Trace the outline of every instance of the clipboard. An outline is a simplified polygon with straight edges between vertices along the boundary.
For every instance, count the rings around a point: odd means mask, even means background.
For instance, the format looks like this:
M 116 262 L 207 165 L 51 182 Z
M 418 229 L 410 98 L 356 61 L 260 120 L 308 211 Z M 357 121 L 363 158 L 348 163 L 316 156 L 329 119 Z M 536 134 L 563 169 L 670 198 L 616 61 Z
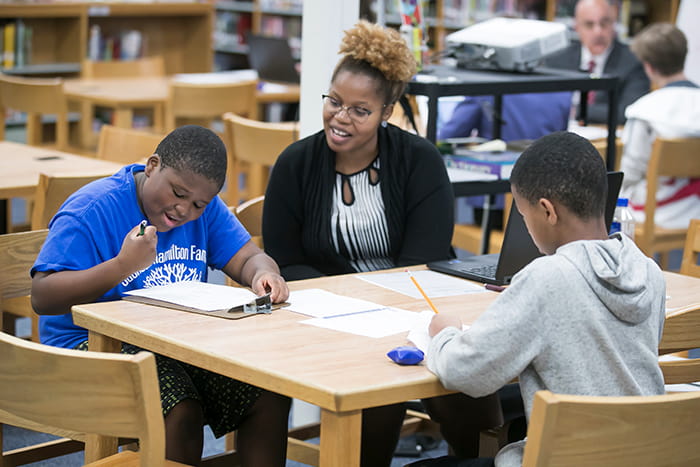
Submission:
M 270 314 L 273 310 L 289 305 L 288 303 L 272 304 L 269 293 L 262 296 L 258 296 L 246 289 L 193 281 L 183 281 L 150 288 L 133 290 L 125 293 L 124 300 L 158 306 L 227 319 L 239 319 L 260 314 Z

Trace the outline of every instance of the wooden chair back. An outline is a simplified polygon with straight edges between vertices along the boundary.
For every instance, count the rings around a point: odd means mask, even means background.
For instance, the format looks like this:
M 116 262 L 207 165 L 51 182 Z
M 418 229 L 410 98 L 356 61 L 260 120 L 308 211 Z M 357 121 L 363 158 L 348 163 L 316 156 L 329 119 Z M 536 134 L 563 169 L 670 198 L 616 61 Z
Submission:
M 83 60 L 81 70 L 83 78 L 116 78 L 146 76 L 165 76 L 165 63 L 162 55 L 158 55 L 132 60 L 121 60 L 95 61 L 87 59 Z
M 63 81 L 59 78 L 29 78 L 7 75 L 0 73 L 0 136 L 3 140 L 8 109 L 26 113 L 26 141 L 28 145 L 43 146 L 43 134 L 42 115 L 55 115 L 55 147 L 60 150 L 68 150 L 69 140 L 68 107 L 63 90 Z
M 607 467 L 678 465 L 700 465 L 700 451 L 697 447 L 697 441 L 700 436 L 700 419 L 697 415 L 700 408 L 700 392 L 649 396 L 607 397 L 560 395 L 545 391 L 540 391 L 535 394 L 524 453 L 522 467 L 588 466 Z
M 666 317 L 663 333 L 659 346 L 659 355 L 681 352 L 700 347 L 700 306 L 695 306 L 675 311 Z M 660 364 L 666 384 L 680 384 L 700 381 L 700 359 L 681 359 L 665 360 L 661 359 Z
M 0 396 L 0 421 L 20 427 L 82 439 L 88 434 L 100 434 L 118 437 L 139 439 L 139 462 L 136 466 L 165 466 L 165 432 L 154 355 L 148 352 L 130 355 L 88 352 L 52 347 L 25 341 L 0 333 Z M 124 452 L 98 462 L 98 465 L 123 465 L 116 462 L 119 458 L 136 456 L 134 452 Z
M 0 322 L 2 322 L 5 313 L 32 319 L 32 340 L 38 343 L 38 317 L 34 312 L 30 304 L 31 278 L 29 272 L 46 238 L 49 230 L 29 231 L 0 235 Z M 82 450 L 83 443 L 70 439 L 60 439 L 49 442 L 8 450 L 3 450 L 0 445 L 0 465 L 19 465 L 55 457 Z M 2 362 L 0 368 L 6 362 L 10 364 L 11 354 L 2 349 Z M 0 433 L 2 433 L 2 424 L 10 421 L 3 417 L 2 402 L 0 402 Z M 7 389 L 13 389 L 19 393 L 22 393 L 13 382 Z M 2 369 L 4 373 L 0 376 L 0 380 L 11 376 Z M 65 437 L 65 433 L 51 431 L 56 435 Z M 8 386 L 7 382 L 1 381 L 2 386 Z M 0 336 L 10 336 L 0 332 Z M 5 400 L 3 395 L 0 399 Z M 40 427 L 35 427 L 40 431 Z
M 4 314 L 8 313 L 16 317 L 22 317 L 29 318 L 31 322 L 31 340 L 39 343 L 38 322 L 38 316 L 32 309 L 29 296 L 31 289 L 31 280 L 29 272 L 42 246 L 47 234 L 48 230 L 39 230 L 0 235 L 0 300 L 2 304 L 0 311 L 0 322 L 6 330 L 6 323 Z
M 475 224 L 465 224 L 455 223 L 452 240 L 452 245 L 457 248 L 476 254 L 481 254 L 486 253 L 491 254 L 500 252 L 502 246 L 505 230 L 512 205 L 512 193 L 506 193 L 504 197 L 503 222 L 502 220 L 503 229 L 495 229 L 491 230 L 491 235 L 489 239 L 489 247 L 487 251 L 482 251 L 484 242 L 483 233 L 483 226 Z
M 141 130 L 125 128 L 121 128 L 110 125 L 103 125 L 100 130 L 97 152 L 97 158 L 125 164 L 129 164 L 141 161 L 147 158 L 155 152 L 156 148 L 165 135 L 162 135 Z
M 65 200 L 73 193 L 83 186 L 93 181 L 104 177 L 104 175 L 82 175 L 78 176 L 68 175 L 54 175 L 40 174 L 39 181 L 34 197 L 34 206 L 32 212 L 31 226 L 32 230 L 37 230 L 47 228 L 51 219 L 56 213 Z
M 0 235 L 0 298 L 6 306 L 8 299 L 30 295 L 31 283 L 30 271 L 47 236 L 48 230 L 44 229 L 16 233 L 12 233 Z
M 186 124 L 198 124 L 209 128 L 213 120 L 221 119 L 224 113 L 231 112 L 251 118 L 257 118 L 257 80 L 250 80 L 227 83 L 202 83 L 180 82 L 173 80 L 170 86 L 170 97 L 166 107 L 166 129 L 170 131 L 179 126 Z
M 689 177 L 696 178 L 700 177 L 700 138 L 673 139 L 657 138 L 653 145 L 646 176 L 647 192 L 645 207 L 645 221 L 637 225 L 635 231 L 635 242 L 643 252 L 649 256 L 660 253 L 661 257 L 661 267 L 666 270 L 668 266 L 668 253 L 672 250 L 683 249 L 688 229 L 667 229 L 657 226 L 654 221 L 657 204 L 656 196 L 660 176 L 681 177 Z
M 593 145 L 597 150 L 600 154 L 604 161 L 607 161 L 607 139 L 600 139 L 591 141 Z M 615 152 L 616 150 L 615 165 L 614 170 L 619 172 L 620 168 L 620 164 L 623 151 L 623 145 L 621 139 L 617 138 Z
M 686 240 L 684 247 L 682 261 L 680 269 L 680 274 L 688 275 L 700 278 L 700 265 L 698 265 L 698 258 L 700 251 L 700 219 L 692 219 L 687 231 Z
M 252 240 L 258 247 L 263 248 L 262 237 L 262 219 L 264 203 L 264 196 L 259 196 L 244 202 L 236 207 L 234 213 L 246 230 L 250 233 Z
M 388 121 L 393 124 L 405 130 L 423 136 L 427 135 L 424 121 L 419 110 L 415 96 L 411 95 L 404 95 L 399 101 L 394 104 L 393 112 Z M 411 116 L 410 118 L 406 108 L 410 109 Z M 411 117 L 413 118 L 413 122 L 411 122 Z
M 291 122 L 275 123 L 255 121 L 230 112 L 224 115 L 224 141 L 228 147 L 229 156 L 226 197 L 227 204 L 235 206 L 239 204 L 241 200 L 246 200 L 264 195 L 269 177 L 269 171 L 276 161 L 278 156 L 285 148 L 298 139 L 298 122 Z M 245 180 L 245 193 L 240 188 L 240 178 L 245 166 L 247 168 Z

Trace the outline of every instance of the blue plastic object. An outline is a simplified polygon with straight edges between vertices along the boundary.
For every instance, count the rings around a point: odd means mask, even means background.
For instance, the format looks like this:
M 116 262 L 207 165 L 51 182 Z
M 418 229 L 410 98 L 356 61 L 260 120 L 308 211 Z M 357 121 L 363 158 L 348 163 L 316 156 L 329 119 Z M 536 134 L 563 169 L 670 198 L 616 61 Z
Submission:
M 391 360 L 400 365 L 414 365 L 420 363 L 424 358 L 424 352 L 417 348 L 410 346 L 399 346 L 388 352 L 387 355 Z

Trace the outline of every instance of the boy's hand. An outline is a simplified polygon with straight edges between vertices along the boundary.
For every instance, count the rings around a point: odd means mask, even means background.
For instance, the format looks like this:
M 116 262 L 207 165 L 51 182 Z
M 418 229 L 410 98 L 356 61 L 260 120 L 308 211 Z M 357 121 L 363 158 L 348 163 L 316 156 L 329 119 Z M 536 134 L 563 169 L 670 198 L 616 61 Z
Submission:
M 440 313 L 442 314 L 437 314 L 433 317 L 429 326 L 429 335 L 433 337 L 446 327 L 455 327 L 460 330 L 462 329 L 462 324 L 461 319 L 457 316 L 447 313 Z
M 126 236 L 123 241 L 121 249 L 117 257 L 117 259 L 127 273 L 131 274 L 136 271 L 147 268 L 155 261 L 157 243 L 156 226 L 146 226 L 141 236 L 141 225 L 139 224 L 133 228 Z
M 256 274 L 251 284 L 252 291 L 260 296 L 269 292 L 272 303 L 280 303 L 286 301 L 289 296 L 289 289 L 284 279 L 278 274 L 268 271 L 261 271 Z

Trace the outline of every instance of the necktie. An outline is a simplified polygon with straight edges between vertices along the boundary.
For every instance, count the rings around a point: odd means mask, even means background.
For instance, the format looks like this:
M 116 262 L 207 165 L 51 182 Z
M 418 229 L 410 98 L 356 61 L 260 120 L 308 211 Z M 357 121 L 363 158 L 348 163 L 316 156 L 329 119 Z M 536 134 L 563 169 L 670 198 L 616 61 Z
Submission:
M 587 98 L 587 103 L 589 106 L 593 104 L 595 100 L 595 91 L 589 91 Z M 596 67 L 596 63 L 595 60 L 591 59 L 588 64 L 588 70 L 589 74 L 594 72 Z

